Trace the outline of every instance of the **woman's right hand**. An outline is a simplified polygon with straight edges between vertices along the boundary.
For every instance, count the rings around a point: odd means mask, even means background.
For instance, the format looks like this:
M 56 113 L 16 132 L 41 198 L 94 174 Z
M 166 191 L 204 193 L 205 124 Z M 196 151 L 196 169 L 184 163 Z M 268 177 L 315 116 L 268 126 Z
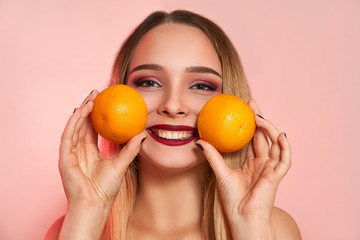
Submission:
M 114 156 L 110 158 L 104 158 L 100 152 L 98 146 L 98 135 L 93 126 L 90 119 L 90 114 L 93 107 L 93 102 L 99 91 L 94 90 L 90 94 L 84 101 L 80 107 L 75 109 L 64 130 L 61 140 L 60 151 L 59 168 L 69 205 L 93 207 L 110 210 L 118 192 L 126 170 L 129 165 L 140 151 L 142 140 L 147 137 L 147 133 L 143 132 L 134 137 Z

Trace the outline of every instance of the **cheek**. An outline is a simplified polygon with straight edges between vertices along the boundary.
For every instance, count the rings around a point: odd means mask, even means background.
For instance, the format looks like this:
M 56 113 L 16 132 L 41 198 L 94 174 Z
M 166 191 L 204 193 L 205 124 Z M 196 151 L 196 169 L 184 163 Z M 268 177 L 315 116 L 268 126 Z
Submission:
M 151 112 L 156 111 L 160 103 L 160 97 L 157 95 L 144 93 L 140 93 L 144 100 L 146 104 L 147 108 L 148 114 Z
M 146 103 L 148 113 L 153 110 L 156 105 L 157 101 L 158 102 L 157 98 L 159 98 L 159 94 L 155 94 L 152 92 L 143 91 L 138 89 L 133 80 L 131 79 L 132 80 L 128 80 L 127 85 L 131 87 L 137 91 L 141 96 L 145 102 L 145 105 Z
M 194 106 L 194 111 L 197 116 L 201 113 L 200 112 L 207 101 L 207 100 L 203 101 L 198 101 L 198 102 L 193 104 Z
M 186 101 L 187 107 L 188 105 L 191 112 L 198 116 L 203 107 L 206 103 L 211 97 L 207 96 L 194 96 L 192 97 L 188 97 Z

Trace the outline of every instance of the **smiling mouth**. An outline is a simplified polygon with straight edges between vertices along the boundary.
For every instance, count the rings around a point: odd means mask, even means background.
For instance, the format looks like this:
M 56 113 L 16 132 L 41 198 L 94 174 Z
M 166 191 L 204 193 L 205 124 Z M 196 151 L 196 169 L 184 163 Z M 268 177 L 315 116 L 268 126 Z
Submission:
M 170 131 L 159 129 L 150 129 L 151 132 L 157 136 L 163 139 L 174 140 L 184 140 L 188 139 L 192 136 L 194 135 L 194 131 Z
M 165 145 L 172 146 L 177 146 L 184 145 L 188 143 L 197 138 L 198 134 L 197 133 L 197 129 L 192 127 L 180 125 L 174 125 L 160 124 L 162 125 L 157 125 L 150 127 L 147 129 L 151 137 L 157 141 Z

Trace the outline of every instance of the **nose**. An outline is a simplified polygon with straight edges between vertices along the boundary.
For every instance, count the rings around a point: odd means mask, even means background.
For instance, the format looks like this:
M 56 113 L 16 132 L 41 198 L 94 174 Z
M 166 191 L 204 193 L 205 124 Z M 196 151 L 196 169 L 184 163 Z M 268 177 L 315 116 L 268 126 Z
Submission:
M 178 94 L 170 93 L 165 97 L 163 103 L 159 106 L 158 111 L 159 114 L 164 115 L 168 117 L 174 118 L 179 117 L 184 117 L 188 115 L 189 113 L 189 109 L 184 103 L 186 99 Z

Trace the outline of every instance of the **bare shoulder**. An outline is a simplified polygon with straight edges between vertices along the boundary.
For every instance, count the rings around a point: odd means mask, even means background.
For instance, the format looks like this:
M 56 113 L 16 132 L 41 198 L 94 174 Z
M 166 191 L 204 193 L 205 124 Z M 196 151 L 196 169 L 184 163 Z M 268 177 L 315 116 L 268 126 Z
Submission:
M 64 218 L 66 216 L 62 216 L 53 223 L 50 227 L 44 239 L 45 240 L 58 240 L 59 235 L 63 224 Z
M 275 229 L 276 237 L 276 239 L 280 240 L 284 239 L 289 240 L 302 240 L 301 235 L 298 227 L 295 221 L 290 215 L 290 214 L 283 210 L 277 207 L 272 208 L 271 217 L 271 223 Z

